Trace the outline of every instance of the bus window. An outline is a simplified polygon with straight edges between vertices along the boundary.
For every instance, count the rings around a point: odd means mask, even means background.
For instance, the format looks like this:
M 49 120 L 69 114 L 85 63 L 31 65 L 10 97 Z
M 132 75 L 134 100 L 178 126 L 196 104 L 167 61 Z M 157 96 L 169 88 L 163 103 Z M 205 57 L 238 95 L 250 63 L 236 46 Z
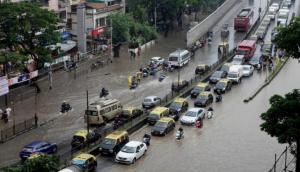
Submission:
M 112 111 L 113 110 L 117 109 L 117 105 L 113 105 L 112 107 Z
M 101 111 L 100 109 L 100 115 L 103 115 L 105 112 L 103 108 Z
M 107 113 L 111 111 L 111 108 L 109 107 L 107 109 L 106 107 L 104 111 L 106 112 L 104 113 Z

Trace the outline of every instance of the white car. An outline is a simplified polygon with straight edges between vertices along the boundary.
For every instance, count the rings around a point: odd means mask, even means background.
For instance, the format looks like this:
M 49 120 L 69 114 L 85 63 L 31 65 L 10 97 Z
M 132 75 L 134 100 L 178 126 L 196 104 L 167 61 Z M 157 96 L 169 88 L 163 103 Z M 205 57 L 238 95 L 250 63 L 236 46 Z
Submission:
M 251 76 L 253 74 L 254 68 L 252 65 L 243 65 L 243 76 Z
M 160 98 L 157 96 L 149 96 L 145 98 L 144 99 L 142 103 L 142 107 L 146 109 L 152 108 L 161 103 L 161 98 Z
M 164 60 L 163 58 L 159 57 L 152 57 L 150 60 L 150 62 L 152 62 L 157 65 L 158 65 L 158 66 L 163 64 Z
M 275 8 L 277 12 L 279 9 L 279 4 L 277 3 L 271 3 L 273 4 L 269 7 Z
M 204 119 L 206 111 L 204 108 L 192 108 L 188 110 L 180 119 L 181 124 L 193 125 L 199 118 Z
M 243 65 L 241 64 L 245 63 L 244 55 L 235 55 L 231 63 L 233 65 Z
M 116 156 L 115 161 L 120 163 L 133 164 L 135 163 L 135 161 L 145 154 L 147 150 L 147 147 L 145 143 L 138 141 L 130 141 L 124 146 L 122 148 L 118 153 Z

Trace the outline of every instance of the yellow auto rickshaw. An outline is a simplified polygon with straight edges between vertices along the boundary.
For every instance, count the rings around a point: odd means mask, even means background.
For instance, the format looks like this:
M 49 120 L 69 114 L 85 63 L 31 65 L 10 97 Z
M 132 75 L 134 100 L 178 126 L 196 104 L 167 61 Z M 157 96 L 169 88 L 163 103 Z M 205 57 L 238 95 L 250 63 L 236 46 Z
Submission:
M 137 82 L 140 83 L 141 80 L 143 76 L 143 73 L 141 72 L 137 72 L 136 75 Z
M 135 76 L 130 76 L 132 75 L 128 76 L 128 85 L 130 89 L 132 89 L 136 88 L 138 84 L 137 79 L 137 77 Z
M 221 42 L 220 44 L 219 42 L 218 48 L 218 52 L 219 56 L 224 57 L 226 57 L 229 51 L 229 46 L 228 42 Z

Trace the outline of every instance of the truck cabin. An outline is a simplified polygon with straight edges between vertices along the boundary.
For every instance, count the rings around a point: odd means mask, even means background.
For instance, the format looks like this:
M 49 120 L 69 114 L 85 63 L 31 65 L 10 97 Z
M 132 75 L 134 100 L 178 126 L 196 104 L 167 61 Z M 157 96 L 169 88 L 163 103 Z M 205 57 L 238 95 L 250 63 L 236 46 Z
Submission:
M 256 41 L 254 40 L 244 40 L 240 43 L 239 43 L 237 48 L 236 55 L 244 55 L 245 60 L 247 60 L 251 58 L 255 51 L 256 47 Z

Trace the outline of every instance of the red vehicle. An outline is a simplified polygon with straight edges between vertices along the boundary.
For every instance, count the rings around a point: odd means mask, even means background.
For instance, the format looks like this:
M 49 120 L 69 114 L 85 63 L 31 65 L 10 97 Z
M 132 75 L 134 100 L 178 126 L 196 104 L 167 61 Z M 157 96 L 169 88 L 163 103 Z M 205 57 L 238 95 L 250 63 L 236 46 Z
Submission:
M 254 54 L 256 49 L 256 41 L 254 40 L 243 40 L 242 42 L 238 43 L 236 54 L 239 55 L 244 55 L 244 59 L 247 60 L 248 60 L 252 57 L 253 57 Z
M 242 9 L 241 11 L 234 20 L 234 29 L 237 31 L 242 31 L 247 32 L 251 26 L 251 20 L 254 14 L 253 10 L 249 8 L 244 8 L 246 9 Z

